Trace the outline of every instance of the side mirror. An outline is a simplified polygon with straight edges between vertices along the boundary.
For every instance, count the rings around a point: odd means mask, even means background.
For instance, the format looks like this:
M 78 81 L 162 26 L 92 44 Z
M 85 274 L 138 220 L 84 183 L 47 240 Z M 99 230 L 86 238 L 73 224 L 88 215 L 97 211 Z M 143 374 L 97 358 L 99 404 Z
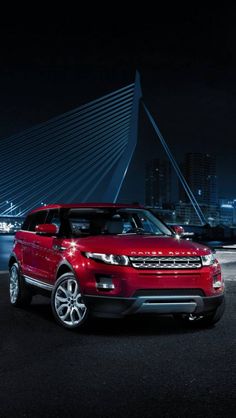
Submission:
M 171 227 L 175 234 L 180 236 L 184 234 L 185 232 L 183 227 L 178 225 L 175 225 L 171 226 Z
M 58 227 L 54 224 L 38 224 L 35 229 L 36 233 L 44 235 L 54 236 L 55 235 L 58 233 Z

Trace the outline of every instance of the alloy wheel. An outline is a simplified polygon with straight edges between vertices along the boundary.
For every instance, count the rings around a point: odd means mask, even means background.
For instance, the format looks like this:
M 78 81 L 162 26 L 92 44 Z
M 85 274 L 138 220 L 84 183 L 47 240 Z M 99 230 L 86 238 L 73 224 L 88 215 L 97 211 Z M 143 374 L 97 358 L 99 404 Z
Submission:
M 70 327 L 75 327 L 79 325 L 83 320 L 85 316 L 87 311 L 87 307 L 83 302 L 81 293 L 79 287 L 78 282 L 73 278 L 68 278 L 61 282 L 56 290 L 54 298 L 54 305 L 56 313 L 59 319 L 66 325 Z
M 17 265 L 13 265 L 10 271 L 10 302 L 14 304 L 17 300 L 19 293 L 19 277 L 18 270 L 16 266 Z

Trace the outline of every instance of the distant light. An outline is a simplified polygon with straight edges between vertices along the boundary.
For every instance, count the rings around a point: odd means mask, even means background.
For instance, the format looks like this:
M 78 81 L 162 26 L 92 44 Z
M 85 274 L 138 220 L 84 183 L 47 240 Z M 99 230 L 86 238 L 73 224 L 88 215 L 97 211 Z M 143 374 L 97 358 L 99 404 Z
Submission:
M 4 233 L 10 232 L 11 228 L 12 230 L 13 225 L 10 223 L 4 222 L 0 222 L 0 231 Z
M 222 203 L 221 208 L 224 208 L 233 209 L 233 206 L 230 204 L 223 204 Z

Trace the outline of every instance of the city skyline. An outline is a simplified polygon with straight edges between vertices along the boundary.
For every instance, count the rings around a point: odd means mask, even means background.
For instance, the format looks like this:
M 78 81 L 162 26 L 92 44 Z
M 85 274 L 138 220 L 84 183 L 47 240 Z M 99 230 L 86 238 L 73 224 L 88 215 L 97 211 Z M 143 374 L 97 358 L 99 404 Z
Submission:
M 180 166 L 191 189 L 195 195 L 199 204 L 204 206 L 216 206 L 224 208 L 226 213 L 230 209 L 235 209 L 235 205 L 236 199 L 225 198 L 223 199 L 218 196 L 216 162 L 215 156 L 202 153 L 186 153 L 183 157 L 182 163 Z M 173 198 L 173 167 L 168 159 L 155 158 L 144 160 L 145 171 L 143 180 L 144 180 L 143 201 L 138 203 L 162 209 L 169 209 L 180 203 L 191 205 L 184 191 L 182 185 L 179 185 L 179 190 L 175 198 Z M 16 200 L 14 198 L 1 202 L 0 206 L 2 211 L 7 211 L 6 216 L 12 216 L 21 215 L 21 203 L 15 204 Z M 208 184 L 208 177 L 214 177 L 213 188 L 211 182 Z M 48 203 L 40 202 L 40 206 L 44 206 Z M 133 195 L 133 201 L 138 201 L 135 197 Z M 201 193 L 198 192 L 201 186 Z M 187 166 L 188 173 L 186 173 L 186 167 Z M 187 165 L 184 167 L 183 162 Z M 199 162 L 201 167 L 198 168 Z

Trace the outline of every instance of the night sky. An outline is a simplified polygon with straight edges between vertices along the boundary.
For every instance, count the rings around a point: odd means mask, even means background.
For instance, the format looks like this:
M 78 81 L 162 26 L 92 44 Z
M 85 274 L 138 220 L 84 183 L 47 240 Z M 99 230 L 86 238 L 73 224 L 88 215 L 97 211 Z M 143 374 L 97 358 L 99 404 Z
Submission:
M 0 44 L 0 137 L 3 138 L 64 112 L 133 81 L 136 68 L 140 72 L 144 100 L 154 116 L 169 146 L 178 161 L 185 152 L 207 152 L 217 155 L 220 197 L 236 198 L 236 171 L 235 167 L 236 155 L 235 139 L 236 135 L 236 16 L 233 10 L 216 6 L 210 10 L 196 6 L 186 10 L 172 9 L 171 2 L 165 11 L 161 10 L 155 13 L 149 8 L 140 11 L 138 16 L 133 12 L 128 15 L 124 5 L 113 3 L 113 9 L 108 11 L 110 18 L 102 17 L 94 12 L 92 17 L 89 12 L 62 11 L 57 15 L 34 11 L 31 17 L 18 18 L 20 16 L 2 18 Z

